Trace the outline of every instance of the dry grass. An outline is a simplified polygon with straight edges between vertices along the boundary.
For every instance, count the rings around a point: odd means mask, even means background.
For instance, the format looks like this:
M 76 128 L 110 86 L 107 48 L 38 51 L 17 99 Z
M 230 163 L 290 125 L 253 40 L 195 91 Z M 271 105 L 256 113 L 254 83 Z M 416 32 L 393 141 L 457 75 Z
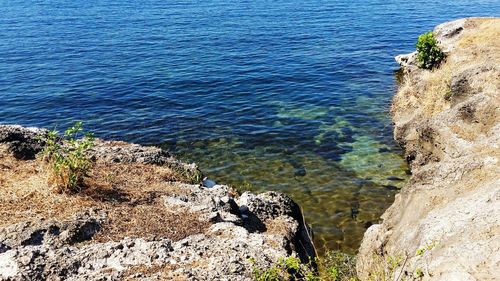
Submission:
M 157 203 L 140 205 L 135 207 L 131 205 L 115 207 L 109 210 L 108 215 L 109 221 L 97 235 L 94 240 L 100 242 L 114 241 L 122 239 L 126 237 L 140 237 L 146 239 L 152 239 L 165 237 L 176 241 L 201 232 L 208 227 L 208 222 L 203 222 L 198 219 L 199 215 L 195 213 L 185 213 L 181 214 L 170 211 L 159 202 Z
M 128 202 L 133 205 L 139 204 L 142 202 L 150 202 L 152 198 L 156 198 L 162 195 L 178 194 L 188 192 L 174 183 L 179 180 L 174 172 L 168 168 L 154 165 L 139 164 L 111 163 L 96 163 L 91 172 L 90 178 L 86 180 L 86 186 L 80 195 L 88 196 L 98 201 L 104 201 L 112 203 Z
M 266 233 L 270 234 L 274 234 L 280 236 L 284 236 L 290 238 L 294 231 L 291 228 L 291 224 L 285 219 L 281 217 L 279 217 L 274 219 L 270 219 L 265 222 L 266 229 Z
M 59 220 L 71 217 L 74 213 L 90 207 L 94 204 L 79 197 L 75 197 L 64 195 L 54 195 L 48 187 L 46 175 L 42 169 L 39 161 L 35 160 L 22 161 L 16 159 L 6 152 L 5 147 L 0 147 L 0 161 L 2 169 L 0 171 L 0 227 L 19 222 L 28 220 L 54 218 Z
M 468 50 L 469 54 L 473 56 L 472 58 L 482 57 L 486 57 L 486 59 L 496 61 L 500 60 L 500 43 L 498 39 L 500 38 L 500 20 L 496 19 L 484 19 L 475 22 L 471 22 L 472 25 L 476 25 L 479 32 L 472 32 L 465 35 L 458 43 L 459 48 L 464 50 Z
M 5 146 L 0 146 L 0 227 L 24 221 L 47 219 L 63 220 L 71 218 L 76 214 L 90 208 L 96 208 L 104 210 L 108 215 L 108 219 L 101 232 L 94 238 L 100 241 L 119 240 L 126 236 L 131 237 L 164 237 L 174 240 L 178 240 L 190 235 L 203 232 L 208 226 L 208 222 L 202 222 L 198 220 L 199 214 L 193 213 L 184 213 L 180 214 L 166 208 L 161 201 L 161 196 L 187 192 L 174 183 L 177 179 L 170 169 L 153 165 L 135 164 L 110 164 L 98 163 L 93 167 L 90 179 L 85 182 L 85 186 L 81 193 L 73 194 L 60 194 L 52 192 L 47 183 L 47 176 L 42 160 L 17 160 L 8 153 Z

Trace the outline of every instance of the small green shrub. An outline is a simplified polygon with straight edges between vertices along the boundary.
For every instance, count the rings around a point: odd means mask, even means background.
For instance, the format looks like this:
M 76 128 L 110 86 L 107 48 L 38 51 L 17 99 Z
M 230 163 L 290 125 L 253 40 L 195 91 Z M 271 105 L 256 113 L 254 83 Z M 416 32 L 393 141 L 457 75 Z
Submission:
M 426 242 L 425 246 L 424 246 L 417 248 L 416 252 L 416 256 L 421 256 L 426 253 L 426 252 L 431 250 L 435 248 L 438 244 L 438 242 L 434 241 L 431 242 L 427 243 Z
M 319 281 L 321 280 L 314 270 L 311 264 L 305 264 L 301 263 L 300 259 L 292 256 L 285 258 L 281 258 L 271 267 L 264 270 L 254 266 L 252 269 L 253 273 L 253 279 L 257 281 L 283 281 L 294 280 L 315 281 Z M 253 264 L 256 262 L 254 258 L 250 260 Z
M 417 53 L 417 60 L 419 64 L 419 67 L 427 69 L 431 69 L 439 65 L 445 56 L 441 49 L 438 45 L 438 43 L 434 36 L 433 32 L 426 32 L 428 33 L 421 34 L 418 38 L 416 45 Z
M 280 259 L 271 267 L 265 270 L 255 267 L 252 268 L 254 280 L 259 281 L 286 281 L 290 280 L 311 281 L 357 281 L 359 280 L 356 275 L 355 263 L 355 257 L 338 251 L 328 251 L 323 257 L 314 259 L 314 260 L 307 264 L 301 263 L 300 259 L 292 256 Z M 319 273 L 315 269 L 317 265 L 319 268 Z M 252 259 L 250 261 L 255 264 L 256 260 Z
M 387 256 L 386 261 L 387 265 L 387 269 L 392 272 L 393 271 L 399 266 L 400 266 L 403 261 L 403 258 L 400 256 Z
M 338 268 L 334 266 L 333 266 L 326 269 L 327 271 L 326 273 L 328 277 L 328 279 L 333 280 L 339 280 L 339 275 Z
M 328 251 L 319 261 L 321 276 L 321 280 L 332 281 L 345 281 L 358 280 L 356 274 L 356 262 L 355 257 L 347 254 L 340 251 Z
M 278 281 L 285 280 L 280 269 L 275 266 L 272 267 L 265 270 L 262 270 L 254 268 L 253 272 L 254 278 L 254 280 L 259 281 Z
M 414 273 L 415 278 L 423 278 L 424 276 L 424 274 L 421 268 L 417 268 L 415 271 L 415 275 Z
M 92 133 L 83 133 L 82 122 L 76 122 L 73 126 L 67 129 L 61 137 L 55 130 L 49 132 L 44 140 L 45 144 L 43 154 L 49 165 L 49 176 L 48 180 L 50 185 L 54 186 L 58 192 L 76 192 L 80 191 L 83 184 L 83 180 L 87 177 L 91 167 L 92 162 L 88 158 L 88 151 L 93 147 L 95 138 Z
M 416 255 L 419 256 L 423 255 L 426 251 L 426 249 L 424 248 L 418 248 L 416 251 Z

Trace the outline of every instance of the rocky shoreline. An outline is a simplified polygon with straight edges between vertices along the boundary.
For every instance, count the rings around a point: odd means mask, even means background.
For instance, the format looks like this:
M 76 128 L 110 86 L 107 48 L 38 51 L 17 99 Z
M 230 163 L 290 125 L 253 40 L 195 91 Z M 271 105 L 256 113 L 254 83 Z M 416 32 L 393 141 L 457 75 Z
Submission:
M 496 280 L 500 273 L 500 132 L 500 18 L 467 18 L 436 26 L 434 33 L 447 57 L 436 70 L 422 70 L 416 66 L 415 53 L 395 57 L 403 70 L 403 78 L 392 104 L 395 138 L 405 149 L 406 158 L 411 164 L 412 176 L 409 182 L 396 197 L 394 204 L 382 215 L 383 223 L 371 226 L 366 232 L 358 255 L 357 268 L 361 280 Z
M 122 142 L 98 140 L 90 153 L 94 166 L 91 180 L 80 194 L 58 194 L 50 190 L 42 160 L 37 155 L 42 149 L 47 130 L 0 124 L 0 280 L 252 280 L 253 268 L 266 269 L 272 267 L 278 259 L 289 256 L 298 257 L 305 263 L 316 256 L 311 234 L 298 205 L 286 195 L 276 192 L 239 194 L 229 186 L 200 184 L 202 176 L 195 164 L 183 163 L 164 150 Z M 405 149 L 405 157 L 411 163 L 412 177 L 383 216 L 380 224 L 372 225 L 366 232 L 358 254 L 357 269 L 360 280 L 495 280 L 500 274 L 500 112 L 500 18 L 468 18 L 439 25 L 434 32 L 447 56 L 446 61 L 436 70 L 422 70 L 416 66 L 415 53 L 396 57 L 402 68 L 403 78 L 392 105 L 395 138 Z
M 42 148 L 39 140 L 48 132 L 42 129 L 0 125 L 0 184 L 2 188 L 0 195 L 0 245 L 0 280 L 252 280 L 252 268 L 267 269 L 281 257 L 296 256 L 305 262 L 315 257 L 314 245 L 299 206 L 286 195 L 276 192 L 268 192 L 257 195 L 247 192 L 240 195 L 228 186 L 218 185 L 209 188 L 193 183 L 200 175 L 196 165 L 182 163 L 161 149 L 120 142 L 97 141 L 90 155 L 98 167 L 93 172 L 95 177 L 106 171 L 115 171 L 80 194 L 53 194 L 44 184 L 45 175 L 36 155 Z M 148 181 L 152 172 L 162 176 L 164 172 L 180 177 Z M 135 174 L 120 181 L 126 172 Z M 144 208 L 144 214 L 137 212 Z

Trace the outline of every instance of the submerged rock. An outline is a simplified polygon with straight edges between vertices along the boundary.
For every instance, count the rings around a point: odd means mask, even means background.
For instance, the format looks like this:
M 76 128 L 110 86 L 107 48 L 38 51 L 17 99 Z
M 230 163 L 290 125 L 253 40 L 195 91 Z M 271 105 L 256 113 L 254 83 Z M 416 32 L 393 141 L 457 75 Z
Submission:
M 386 180 L 395 181 L 404 181 L 404 179 L 394 176 L 390 176 L 386 178 L 388 179 Z
M 302 168 L 295 169 L 297 170 L 294 172 L 294 176 L 299 177 L 304 177 L 307 173 L 306 169 L 302 167 Z

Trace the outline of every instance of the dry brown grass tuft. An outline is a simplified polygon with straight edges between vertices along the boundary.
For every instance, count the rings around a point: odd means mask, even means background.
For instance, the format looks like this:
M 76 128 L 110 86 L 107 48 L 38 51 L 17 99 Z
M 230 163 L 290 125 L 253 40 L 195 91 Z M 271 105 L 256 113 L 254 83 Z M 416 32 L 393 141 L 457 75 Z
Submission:
M 177 213 L 167 209 L 161 202 L 150 204 L 145 204 L 136 206 L 128 205 L 115 207 L 108 210 L 108 221 L 103 228 L 94 238 L 95 241 L 104 242 L 120 240 L 126 237 L 140 237 L 145 239 L 166 238 L 176 241 L 201 232 L 209 226 L 208 222 L 199 220 L 199 214 L 195 213 Z
M 492 19 L 482 19 L 479 21 L 472 24 L 477 25 L 478 32 L 472 32 L 463 37 L 458 44 L 459 48 L 464 50 L 468 50 L 470 55 L 471 55 L 475 58 L 479 57 L 483 58 L 484 57 L 488 60 L 493 60 L 498 61 L 500 58 L 500 43 L 498 39 L 500 38 L 500 21 L 497 19 L 490 18 Z
M 266 229 L 266 233 L 271 234 L 275 234 L 279 236 L 288 236 L 288 238 L 291 238 L 292 233 L 293 235 L 293 230 L 291 229 L 290 222 L 286 221 L 287 220 L 281 217 L 279 217 L 274 219 L 270 219 L 265 222 Z
M 198 220 L 199 215 L 195 213 L 184 213 L 180 214 L 166 208 L 161 201 L 161 196 L 186 192 L 175 183 L 177 179 L 172 171 L 165 167 L 141 164 L 112 164 L 96 163 L 92 170 L 90 179 L 85 182 L 85 186 L 82 192 L 73 194 L 60 194 L 52 192 L 47 183 L 47 176 L 41 160 L 17 160 L 8 153 L 6 147 L 0 145 L 0 227 L 24 221 L 47 219 L 63 220 L 71 218 L 76 214 L 90 208 L 97 208 L 106 211 L 108 215 L 108 221 L 95 239 L 102 241 L 118 240 L 124 237 L 143 237 L 147 238 L 162 237 L 177 240 L 184 238 L 190 235 L 203 232 L 207 228 L 209 223 Z
M 156 198 L 162 195 L 178 194 L 188 192 L 178 187 L 174 182 L 179 180 L 171 169 L 159 166 L 133 163 L 132 164 L 118 163 L 108 164 L 110 163 L 96 163 L 91 172 L 91 176 L 86 182 L 86 187 L 82 190 L 81 195 L 90 197 L 95 200 L 104 202 L 115 203 L 128 202 L 131 204 L 137 204 L 150 202 L 152 198 Z
M 87 202 L 78 197 L 74 197 L 61 194 L 53 194 L 47 184 L 47 176 L 41 167 L 41 163 L 36 160 L 18 160 L 13 157 L 7 152 L 6 147 L 0 146 L 0 163 L 2 163 L 2 168 L 0 171 L 0 227 L 16 223 L 23 221 L 52 218 L 60 220 L 70 217 L 77 212 L 92 206 L 92 202 Z

